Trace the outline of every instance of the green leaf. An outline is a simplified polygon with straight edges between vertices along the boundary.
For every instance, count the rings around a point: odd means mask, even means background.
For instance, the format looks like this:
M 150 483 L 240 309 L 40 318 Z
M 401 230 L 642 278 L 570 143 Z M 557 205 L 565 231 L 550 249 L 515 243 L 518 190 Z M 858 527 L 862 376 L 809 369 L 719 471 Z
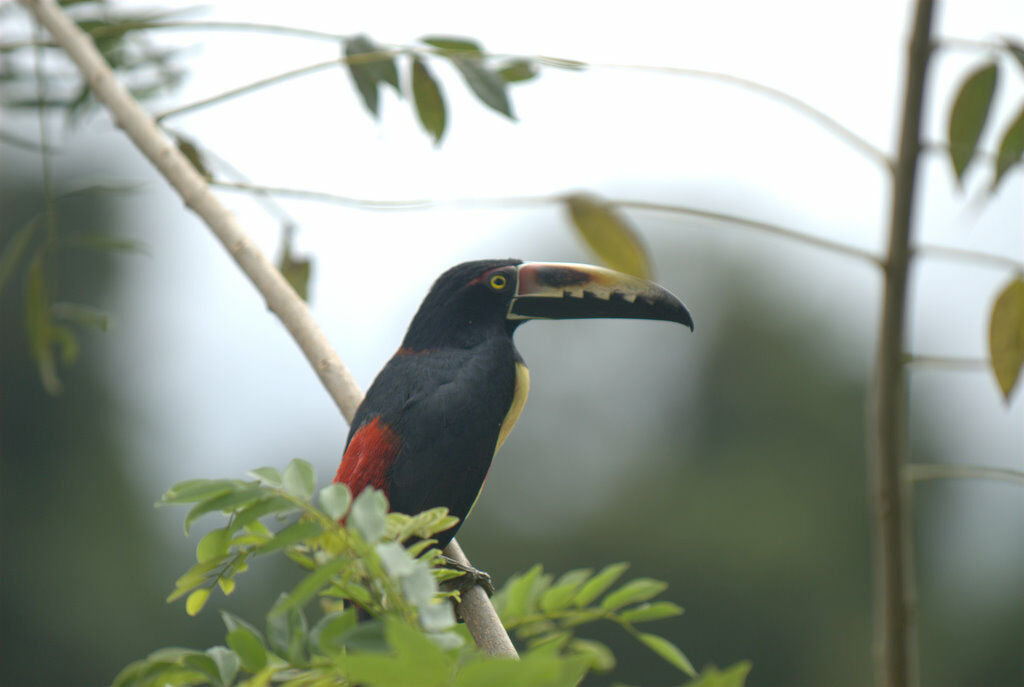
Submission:
M 566 198 L 567 209 L 574 225 L 585 242 L 600 259 L 611 268 L 627 274 L 646 279 L 651 278 L 651 267 L 647 251 L 639 235 L 623 215 L 609 203 L 591 194 L 580 193 L 571 195 Z
M 499 74 L 491 71 L 481 60 L 474 58 L 452 57 L 452 62 L 461 74 L 471 90 L 483 103 L 512 120 L 516 120 L 506 93 L 507 83 Z
M 249 475 L 266 484 L 273 487 L 282 487 L 282 477 L 279 471 L 272 467 L 261 467 L 248 472 Z
M 30 263 L 26 281 L 25 306 L 26 328 L 30 352 L 37 365 L 42 385 L 46 392 L 55 396 L 61 392 L 61 384 L 57 374 L 57 367 L 52 343 L 53 327 L 50 317 L 50 297 L 48 292 L 43 257 L 42 253 L 38 253 Z
M 303 301 L 308 301 L 308 288 L 311 271 L 311 259 L 307 257 L 301 258 L 297 256 L 294 250 L 294 241 L 295 229 L 293 225 L 287 223 L 283 229 L 281 253 L 276 266 L 289 284 L 296 292 Z
M 565 574 L 547 590 L 539 599 L 539 604 L 542 611 L 549 613 L 562 609 L 570 605 L 576 592 L 591 574 L 591 570 L 574 570 Z
M 374 117 L 379 117 L 379 92 L 378 87 L 380 83 L 388 83 L 400 94 L 398 76 L 393 56 L 383 57 L 362 62 L 358 60 L 358 56 L 386 52 L 384 48 L 375 43 L 365 35 L 358 35 L 345 41 L 345 57 L 349 60 L 348 67 L 349 71 L 366 107 Z
M 186 667 L 198 672 L 207 677 L 211 685 L 222 685 L 220 671 L 217 664 L 212 657 L 205 653 L 197 652 L 190 652 L 182 658 L 182 664 Z
M 516 59 L 499 66 L 497 73 L 507 83 L 515 83 L 530 80 L 538 76 L 539 72 L 532 61 L 523 59 Z
M 348 523 L 355 528 L 367 543 L 374 544 L 384 535 L 387 523 L 386 519 L 387 503 L 384 493 L 371 487 L 366 487 L 354 500 L 348 518 Z
M 445 684 L 452 668 L 451 662 L 440 648 L 417 629 L 394 618 L 389 618 L 385 624 L 385 637 L 392 650 L 403 662 L 416 666 L 419 672 L 413 683 L 418 684 Z
M 200 150 L 193 140 L 187 138 L 177 134 L 175 138 L 177 149 L 190 163 L 198 174 L 208 182 L 213 180 L 213 176 L 206 165 Z
M 503 592 L 501 600 L 496 594 L 495 605 L 499 607 L 502 619 L 506 622 L 517 619 L 525 615 L 529 609 L 527 605 L 530 598 L 532 588 L 543 572 L 541 564 L 536 564 L 525 573 L 518 576 L 508 583 Z
M 348 631 L 355 627 L 358 621 L 357 611 L 354 607 L 347 609 L 343 612 L 334 612 L 326 614 L 314 627 L 310 632 L 309 636 L 312 648 L 320 653 L 327 654 L 333 654 L 344 648 L 340 640 Z
M 239 657 L 234 652 L 227 648 L 222 646 L 215 646 L 207 650 L 206 653 L 215 663 L 220 680 L 220 684 L 225 685 L 231 685 L 237 675 L 239 666 Z
M 1020 162 L 1024 156 L 1024 108 L 1023 106 L 1017 117 L 1005 132 L 1001 141 L 997 157 L 995 176 L 990 190 L 994 192 L 1006 172 L 1014 165 Z
M 216 480 L 202 479 L 194 479 L 181 482 L 174 485 L 163 495 L 158 505 L 176 504 L 203 501 L 242 487 L 244 483 L 233 480 L 220 479 Z
M 227 634 L 226 640 L 229 647 L 237 654 L 242 666 L 251 673 L 255 673 L 262 669 L 267 663 L 267 653 L 261 639 L 254 631 L 244 627 L 238 627 Z
M 239 484 L 235 489 L 212 497 L 195 505 L 186 516 L 184 523 L 184 528 L 186 535 L 190 532 L 191 525 L 201 516 L 211 512 L 231 510 L 256 500 L 266 492 L 260 487 L 256 486 Z
M 447 52 L 466 53 L 476 55 L 482 55 L 482 48 L 480 44 L 470 39 L 458 37 L 440 36 L 427 36 L 420 39 L 421 42 Z
M 0 293 L 16 270 L 41 223 L 42 216 L 37 216 L 17 230 L 10 239 L 6 241 L 0 254 Z
M 319 495 L 320 503 L 323 510 L 334 520 L 339 520 L 345 515 L 351 502 L 351 494 L 347 486 L 343 483 L 334 483 L 320 490 Z
M 618 618 L 623 621 L 629 623 L 635 623 L 653 621 L 677 616 L 682 614 L 685 610 L 675 603 L 664 601 L 642 604 L 633 608 L 627 609 L 618 614 Z
M 581 676 L 570 676 L 563 673 L 567 662 L 565 658 L 550 654 L 537 652 L 532 652 L 523 655 L 519 660 L 503 657 L 490 657 L 478 656 L 466 662 L 455 675 L 454 683 L 455 687 L 540 687 L 560 685 L 568 686 L 576 684 Z
M 689 660 L 677 646 L 670 641 L 660 636 L 649 633 L 639 633 L 636 635 L 639 640 L 666 661 L 691 677 L 695 677 L 698 675 Z
M 300 581 L 291 591 L 285 595 L 281 596 L 270 611 L 270 615 L 281 614 L 293 608 L 301 608 L 325 586 L 329 583 L 331 577 L 351 563 L 350 558 L 339 556 L 319 567 Z
M 977 144 L 986 121 L 997 82 L 998 72 L 998 64 L 989 63 L 971 73 L 962 84 L 953 106 L 949 122 L 949 139 L 951 160 L 959 183 L 963 184 L 963 176 L 965 171 L 975 154 Z
M 220 558 L 227 554 L 229 545 L 231 540 L 231 534 L 227 528 L 213 530 L 208 533 L 202 538 L 197 546 L 197 550 L 196 555 L 198 563 L 203 563 Z
M 741 661 L 723 670 L 718 669 L 712 666 L 705 668 L 697 679 L 687 684 L 686 687 L 744 687 L 748 675 L 752 667 L 751 661 Z
M 629 567 L 629 563 L 621 562 L 608 565 L 583 585 L 572 601 L 577 607 L 582 608 L 588 605 L 599 597 L 613 585 Z
M 298 509 L 290 500 L 282 496 L 272 496 L 260 499 L 236 511 L 231 523 L 230 528 L 233 532 L 237 531 L 250 524 L 256 522 L 259 518 L 272 513 L 280 515 L 292 512 Z
M 1004 288 L 994 303 L 990 322 L 989 343 L 992 368 L 1005 399 L 1009 402 L 1010 395 L 1019 379 L 1021 368 L 1024 363 L 1024 280 L 1018 277 Z
M 663 592 L 669 586 L 663 581 L 643 577 L 629 581 L 617 590 L 608 594 L 602 601 L 600 605 L 603 610 L 616 610 L 629 604 L 646 601 Z
M 298 521 L 276 533 L 273 539 L 257 549 L 255 554 L 263 554 L 292 545 L 317 536 L 323 531 L 319 523 L 311 521 Z
M 222 592 L 226 596 L 230 596 L 236 588 L 236 580 L 226 574 L 217 578 L 217 583 Z
M 167 602 L 172 602 L 187 593 L 192 589 L 208 580 L 213 572 L 220 566 L 220 562 L 216 561 L 209 561 L 195 565 L 177 579 L 175 583 L 175 591 L 167 598 Z
M 306 644 L 308 627 L 305 616 L 297 607 L 286 613 L 269 613 L 267 617 L 267 638 L 270 648 L 275 652 L 295 665 L 300 665 L 305 662 L 304 649 Z M 275 606 L 286 596 L 282 594 Z
M 285 491 L 305 501 L 311 500 L 315 487 L 315 473 L 311 464 L 301 459 L 293 459 L 283 473 L 282 484 Z
M 435 145 L 439 144 L 444 134 L 447 120 L 445 101 L 437 81 L 419 58 L 412 58 L 412 85 L 415 105 L 418 117 L 423 127 L 433 138 Z
M 589 669 L 601 673 L 605 673 L 614 669 L 616 662 L 613 652 L 604 644 L 598 641 L 579 638 L 573 638 L 566 647 L 570 652 L 586 657 Z
M 210 595 L 210 588 L 200 588 L 195 590 L 190 593 L 186 601 L 186 613 L 190 616 L 196 616 L 202 609 L 205 605 Z
M 79 304 L 61 302 L 52 304 L 51 313 L 55 318 L 75 323 L 81 326 L 95 328 L 105 332 L 109 326 L 109 313 L 97 308 Z

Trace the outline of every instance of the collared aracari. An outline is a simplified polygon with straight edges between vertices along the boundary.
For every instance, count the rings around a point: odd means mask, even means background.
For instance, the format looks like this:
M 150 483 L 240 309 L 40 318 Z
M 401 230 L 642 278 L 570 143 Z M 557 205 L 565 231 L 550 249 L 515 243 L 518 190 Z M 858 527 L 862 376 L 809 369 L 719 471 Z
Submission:
M 528 393 L 529 373 L 511 338 L 517 327 L 528 319 L 631 318 L 673 321 L 694 328 L 689 312 L 674 295 L 654 283 L 600 267 L 563 263 L 532 263 L 509 259 L 466 262 L 450 269 L 436 281 L 414 317 L 399 350 L 377 376 L 356 413 L 335 482 L 345 482 L 356 495 L 369 485 L 384 491 L 393 511 L 413 514 L 438 506 L 447 507 L 460 523 L 436 537 L 439 549 L 447 545 L 475 503 L 493 458 L 520 415 Z

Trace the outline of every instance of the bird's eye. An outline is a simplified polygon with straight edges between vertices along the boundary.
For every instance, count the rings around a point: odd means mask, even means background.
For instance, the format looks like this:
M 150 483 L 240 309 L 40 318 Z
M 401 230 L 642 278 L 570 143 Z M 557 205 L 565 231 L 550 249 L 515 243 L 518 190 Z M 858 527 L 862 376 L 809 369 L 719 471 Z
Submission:
M 499 274 L 492 276 L 489 282 L 491 287 L 496 290 L 502 290 L 507 286 L 508 282 L 507 278 L 504 275 Z

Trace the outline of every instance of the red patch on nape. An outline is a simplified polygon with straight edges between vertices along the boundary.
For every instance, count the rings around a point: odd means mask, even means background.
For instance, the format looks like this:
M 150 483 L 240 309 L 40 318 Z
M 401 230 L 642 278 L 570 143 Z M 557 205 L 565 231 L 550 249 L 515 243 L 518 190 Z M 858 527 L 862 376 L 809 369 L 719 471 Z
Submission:
M 334 481 L 345 483 L 354 496 L 358 495 L 367 485 L 383 490 L 387 496 L 386 473 L 395 459 L 400 449 L 400 440 L 393 430 L 377 417 L 361 426 L 353 436 L 346 449 Z

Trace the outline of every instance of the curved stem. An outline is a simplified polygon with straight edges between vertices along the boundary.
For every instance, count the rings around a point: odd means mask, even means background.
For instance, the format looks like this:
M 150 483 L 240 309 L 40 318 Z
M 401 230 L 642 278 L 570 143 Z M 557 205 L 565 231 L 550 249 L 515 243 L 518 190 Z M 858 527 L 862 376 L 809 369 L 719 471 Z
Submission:
M 1024 485 L 1024 472 L 1010 469 L 970 465 L 918 463 L 906 465 L 904 469 L 904 478 L 911 482 L 951 479 L 980 479 L 1019 483 Z
M 284 81 L 315 73 L 336 66 L 340 60 L 336 58 L 331 60 L 325 61 L 288 71 L 241 86 L 189 104 L 170 109 L 155 115 L 156 122 L 160 122 L 165 119 L 214 105 L 223 101 L 274 85 Z
M 726 214 L 691 207 L 635 201 L 611 201 L 614 205 L 624 208 L 655 211 L 679 214 L 733 224 L 793 240 L 837 253 L 859 258 L 880 265 L 881 259 L 869 251 L 773 224 Z
M 913 249 L 914 255 L 924 255 L 951 260 L 975 262 L 1001 268 L 1007 268 L 1020 271 L 1024 270 L 1024 263 L 1009 257 L 961 248 L 930 245 L 922 245 Z
M 559 203 L 566 201 L 564 195 L 481 198 L 468 198 L 445 200 L 428 199 L 384 200 L 361 199 L 328 192 L 233 182 L 215 181 L 210 184 L 221 189 L 286 196 L 300 199 L 333 203 L 372 210 L 404 211 L 429 209 L 443 206 L 456 207 L 484 207 L 489 206 L 504 208 L 514 205 L 533 205 Z M 642 210 L 682 215 L 722 222 L 760 231 L 880 265 L 881 259 L 869 251 L 774 224 L 693 207 L 640 201 L 609 199 L 608 204 L 625 209 Z

